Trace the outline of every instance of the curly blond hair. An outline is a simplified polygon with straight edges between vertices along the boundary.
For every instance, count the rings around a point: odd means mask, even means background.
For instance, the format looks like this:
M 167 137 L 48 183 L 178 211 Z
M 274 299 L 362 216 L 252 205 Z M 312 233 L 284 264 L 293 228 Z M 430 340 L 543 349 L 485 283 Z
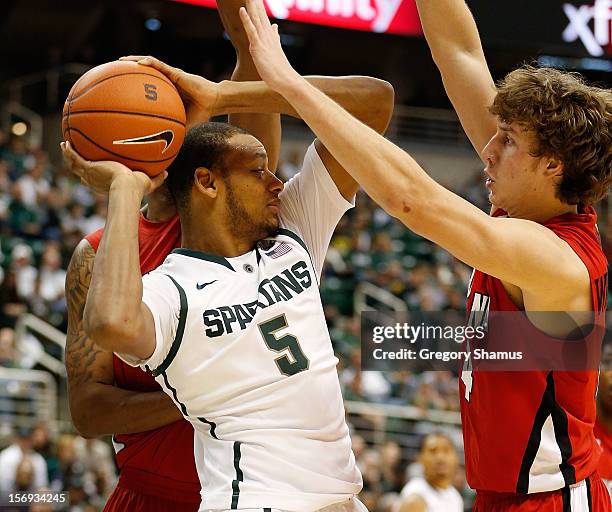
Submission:
M 579 75 L 548 68 L 538 68 L 526 65 L 508 74 L 498 85 L 497 95 L 489 111 L 507 123 L 517 123 L 535 135 L 536 144 L 530 151 L 533 157 L 550 157 L 560 160 L 564 165 L 564 175 L 557 191 L 557 197 L 565 203 L 585 205 L 597 202 L 607 194 L 612 181 L 612 92 L 608 89 L 603 89 L 587 85 Z

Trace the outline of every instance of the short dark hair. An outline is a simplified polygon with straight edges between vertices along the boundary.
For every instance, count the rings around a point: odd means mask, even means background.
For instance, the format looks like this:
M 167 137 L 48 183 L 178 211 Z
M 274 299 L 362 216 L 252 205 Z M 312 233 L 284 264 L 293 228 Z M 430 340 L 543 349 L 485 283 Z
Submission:
M 498 85 L 498 93 L 489 111 L 508 123 L 515 122 L 534 132 L 537 145 L 530 151 L 534 157 L 544 156 L 559 159 L 564 165 L 564 174 L 556 196 L 565 203 L 587 205 L 597 202 L 607 194 L 612 183 L 612 93 L 608 90 L 587 85 L 580 75 L 547 68 L 538 68 L 526 65 L 508 74 Z
M 440 437 L 446 439 L 456 451 L 456 447 L 454 442 L 451 438 L 449 434 L 439 430 L 435 430 L 424 434 L 423 434 L 419 440 L 418 453 L 422 453 L 428 440 L 433 437 Z
M 193 185 L 194 172 L 199 167 L 205 167 L 211 170 L 225 171 L 223 155 L 228 147 L 227 141 L 234 135 L 249 133 L 242 128 L 225 123 L 217 122 L 206 122 L 191 128 L 186 135 L 184 142 L 176 158 L 166 171 L 168 171 L 167 186 L 180 212 L 184 211 L 188 205 L 190 192 Z

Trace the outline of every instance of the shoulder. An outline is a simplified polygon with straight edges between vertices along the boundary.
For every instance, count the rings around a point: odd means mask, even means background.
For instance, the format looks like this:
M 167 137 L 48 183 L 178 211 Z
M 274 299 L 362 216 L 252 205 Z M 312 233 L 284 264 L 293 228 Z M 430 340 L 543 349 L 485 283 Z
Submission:
M 95 258 L 95 253 L 93 248 L 87 239 L 83 239 L 76 247 L 72 255 L 66 274 L 66 287 L 68 300 L 78 290 L 84 287 L 88 288 L 90 283 L 93 266 Z

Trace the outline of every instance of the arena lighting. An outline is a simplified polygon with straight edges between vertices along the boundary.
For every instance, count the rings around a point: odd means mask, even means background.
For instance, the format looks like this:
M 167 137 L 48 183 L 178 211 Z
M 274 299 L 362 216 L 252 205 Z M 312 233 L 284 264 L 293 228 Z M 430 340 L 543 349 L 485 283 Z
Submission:
M 312 24 L 330 26 L 340 28 L 382 33 L 389 33 L 401 35 L 422 35 L 422 30 L 414 0 L 265 0 L 266 7 L 269 15 L 277 19 L 284 19 Z M 173 1 L 213 8 L 217 8 L 215 0 L 171 0 Z
M 542 55 L 538 57 L 538 65 L 545 67 L 551 67 L 565 70 L 570 69 L 596 71 L 601 71 L 612 72 L 612 61 L 604 59 L 588 58 L 575 58 L 556 56 Z
M 11 131 L 14 135 L 18 136 L 22 136 L 25 135 L 28 129 L 27 124 L 23 122 L 17 122 L 12 125 Z
M 158 31 L 161 27 L 161 22 L 159 19 L 152 17 L 153 18 L 148 18 L 145 22 L 145 26 L 148 30 L 153 31 Z

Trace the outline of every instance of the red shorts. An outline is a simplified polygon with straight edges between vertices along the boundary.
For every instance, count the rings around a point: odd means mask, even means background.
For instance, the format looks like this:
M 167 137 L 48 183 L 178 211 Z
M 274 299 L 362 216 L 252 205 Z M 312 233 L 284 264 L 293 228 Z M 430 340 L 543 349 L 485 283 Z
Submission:
M 102 512 L 197 512 L 199 508 L 199 504 L 166 500 L 155 496 L 142 494 L 130 489 L 117 486 L 109 498 Z
M 199 484 L 191 482 L 181 482 L 167 479 L 156 474 L 133 468 L 123 468 L 120 473 L 118 484 L 106 503 L 103 512 L 197 512 L 200 504 Z
M 612 512 L 611 499 L 606 486 L 598 475 L 594 474 L 578 484 L 555 491 L 541 493 L 525 494 L 498 493 L 483 491 L 477 491 L 476 500 L 472 512 Z

